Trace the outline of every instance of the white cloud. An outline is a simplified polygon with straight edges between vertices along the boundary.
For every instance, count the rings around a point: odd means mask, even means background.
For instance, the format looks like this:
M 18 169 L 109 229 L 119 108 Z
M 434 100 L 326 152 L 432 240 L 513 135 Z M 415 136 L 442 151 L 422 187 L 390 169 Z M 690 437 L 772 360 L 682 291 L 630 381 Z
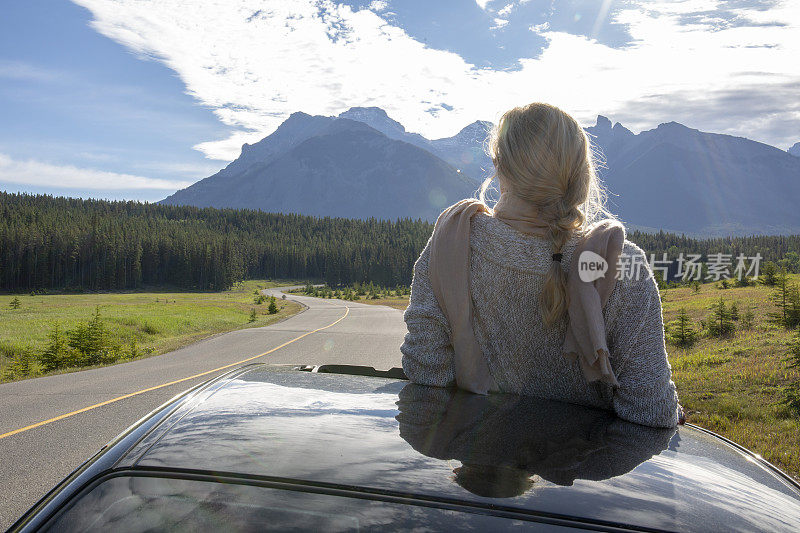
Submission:
M 549 30 L 550 26 L 549 22 L 545 22 L 540 24 L 532 25 L 529 27 L 530 31 L 531 31 L 535 33 L 541 33 L 545 31 Z
M 497 12 L 498 16 L 503 17 L 508 16 L 511 12 L 513 9 L 514 5 L 513 3 L 509 3 Z
M 477 5 L 482 9 L 484 10 L 486 9 L 488 4 L 494 0 L 476 0 Z
M 195 146 L 210 158 L 228 160 L 238 156 L 242 142 L 254 142 L 271 132 L 294 111 L 332 116 L 353 106 L 380 106 L 409 129 L 431 138 L 448 136 L 477 119 L 496 120 L 506 108 L 537 100 L 559 105 L 589 125 L 598 113 L 626 117 L 626 125 L 637 131 L 672 119 L 700 129 L 713 125 L 696 112 L 699 104 L 715 111 L 714 129 L 721 132 L 741 135 L 777 145 L 789 146 L 798 140 L 773 130 L 776 120 L 800 122 L 800 101 L 795 97 L 777 101 L 773 109 L 756 111 L 749 118 L 729 117 L 721 102 L 731 100 L 732 95 L 785 94 L 785 87 L 800 83 L 800 5 L 788 1 L 764 11 L 740 7 L 735 14 L 760 24 L 778 21 L 784 25 L 720 25 L 700 15 L 687 21 L 686 16 L 713 9 L 719 2 L 648 2 L 627 7 L 608 16 L 616 23 L 626 25 L 634 41 L 622 48 L 612 48 L 586 37 L 533 26 L 548 42 L 539 57 L 520 58 L 520 69 L 513 71 L 475 67 L 453 52 L 430 48 L 369 9 L 354 10 L 329 0 L 266 0 L 256 3 L 245 0 L 208 0 L 189 4 L 184 0 L 74 0 L 92 11 L 94 28 L 137 53 L 160 60 L 179 75 L 191 95 L 214 111 L 222 122 L 237 129 L 228 139 L 210 140 Z M 447 102 L 453 109 L 440 111 L 435 117 L 425 111 L 435 102 Z M 633 117 L 624 114 L 634 107 L 640 111 Z M 690 94 L 692 105 L 681 104 Z M 483 9 L 489 1 L 477 1 Z
M 70 166 L 60 166 L 32 160 L 17 161 L 4 154 L 0 153 L 0 182 L 39 186 L 88 190 L 118 190 L 143 189 L 176 190 L 191 185 L 193 181 L 175 181 L 156 179 L 133 175 L 116 173 Z
M 374 0 L 369 4 L 369 9 L 377 12 L 385 10 L 388 6 L 388 2 L 383 0 Z
M 287 118 L 293 111 L 289 111 L 280 121 L 274 122 L 274 127 L 270 130 L 268 125 L 261 132 L 257 128 L 257 124 L 254 120 L 252 126 L 256 129 L 249 131 L 241 131 L 233 132 L 228 138 L 220 140 L 202 142 L 193 146 L 193 148 L 205 154 L 207 158 L 216 160 L 229 161 L 235 159 L 240 154 L 243 143 L 253 143 L 263 138 L 278 126 L 283 119 Z M 239 125 L 235 120 L 231 122 L 225 122 L 233 125 Z M 273 121 L 267 122 L 265 119 L 264 124 L 269 124 Z M 304 108 L 297 108 L 305 110 L 309 109 L 307 106 Z M 249 120 L 245 124 L 252 124 Z
M 507 25 L 509 21 L 507 19 L 495 18 L 494 20 L 494 24 L 491 29 L 496 29 L 501 28 Z

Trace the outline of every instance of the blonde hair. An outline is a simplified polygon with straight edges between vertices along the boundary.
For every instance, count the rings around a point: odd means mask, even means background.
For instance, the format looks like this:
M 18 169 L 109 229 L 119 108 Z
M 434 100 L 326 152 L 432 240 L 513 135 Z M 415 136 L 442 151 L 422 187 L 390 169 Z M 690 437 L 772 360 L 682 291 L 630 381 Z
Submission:
M 521 107 L 516 107 L 507 111 L 490 133 L 488 150 L 496 171 L 482 183 L 479 197 L 483 202 L 494 177 L 513 194 L 530 202 L 540 216 L 548 225 L 554 253 L 559 253 L 574 231 L 586 229 L 589 224 L 601 218 L 614 218 L 605 208 L 606 192 L 597 175 L 596 168 L 600 161 L 586 132 L 571 115 L 552 105 L 537 102 Z M 549 327 L 565 317 L 568 304 L 566 289 L 566 275 L 559 262 L 553 260 L 541 295 L 544 323 Z

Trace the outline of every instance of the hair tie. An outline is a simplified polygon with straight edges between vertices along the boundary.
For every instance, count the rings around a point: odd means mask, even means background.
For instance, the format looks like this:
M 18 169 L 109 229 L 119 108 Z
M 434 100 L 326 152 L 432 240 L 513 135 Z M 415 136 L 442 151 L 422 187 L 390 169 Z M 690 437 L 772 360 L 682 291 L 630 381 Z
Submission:
M 560 262 L 562 261 L 563 254 L 561 253 L 554 253 L 552 256 L 553 261 Z

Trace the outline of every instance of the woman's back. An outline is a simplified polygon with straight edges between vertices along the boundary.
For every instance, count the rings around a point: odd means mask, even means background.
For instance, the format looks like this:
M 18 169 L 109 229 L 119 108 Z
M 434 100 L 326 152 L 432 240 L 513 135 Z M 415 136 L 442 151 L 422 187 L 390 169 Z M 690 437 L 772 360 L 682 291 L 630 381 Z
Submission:
M 647 425 L 670 427 L 677 423 L 677 398 L 666 357 L 660 301 L 657 287 L 641 250 L 629 241 L 624 242 L 622 260 L 625 267 L 603 311 L 611 364 L 620 386 L 616 388 L 601 382 L 587 382 L 577 362 L 565 358 L 562 353 L 566 328 L 565 318 L 549 327 L 545 326 L 539 301 L 546 275 L 552 264 L 552 244 L 548 239 L 519 232 L 500 220 L 480 212 L 472 218 L 470 234 L 470 287 L 473 303 L 473 329 L 494 380 L 502 391 L 613 409 L 622 418 Z M 436 300 L 428 278 L 429 243 L 415 265 L 410 303 L 404 315 L 409 331 L 401 348 L 405 372 L 413 382 L 442 386 L 452 385 L 455 379 L 450 327 Z M 562 268 L 568 271 L 580 234 L 574 233 L 562 247 Z

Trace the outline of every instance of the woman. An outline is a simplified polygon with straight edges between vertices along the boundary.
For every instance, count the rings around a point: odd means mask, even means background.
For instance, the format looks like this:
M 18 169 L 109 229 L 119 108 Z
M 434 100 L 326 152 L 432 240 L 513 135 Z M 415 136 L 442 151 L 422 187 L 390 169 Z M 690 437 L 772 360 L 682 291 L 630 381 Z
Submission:
M 642 250 L 625 238 L 622 227 L 604 208 L 605 195 L 596 174 L 589 138 L 574 118 L 557 108 L 540 102 L 506 111 L 490 138 L 490 150 L 496 173 L 482 184 L 479 200 L 463 200 L 443 212 L 426 247 L 415 264 L 410 303 L 404 315 L 408 330 L 402 347 L 404 371 L 412 382 L 438 386 L 458 386 L 474 392 L 501 391 L 610 409 L 625 420 L 656 427 L 674 427 L 682 416 L 666 353 L 659 292 Z M 492 211 L 484 203 L 485 193 L 495 175 L 500 185 L 501 197 Z M 606 266 L 605 275 L 595 279 L 586 278 L 589 263 Z

